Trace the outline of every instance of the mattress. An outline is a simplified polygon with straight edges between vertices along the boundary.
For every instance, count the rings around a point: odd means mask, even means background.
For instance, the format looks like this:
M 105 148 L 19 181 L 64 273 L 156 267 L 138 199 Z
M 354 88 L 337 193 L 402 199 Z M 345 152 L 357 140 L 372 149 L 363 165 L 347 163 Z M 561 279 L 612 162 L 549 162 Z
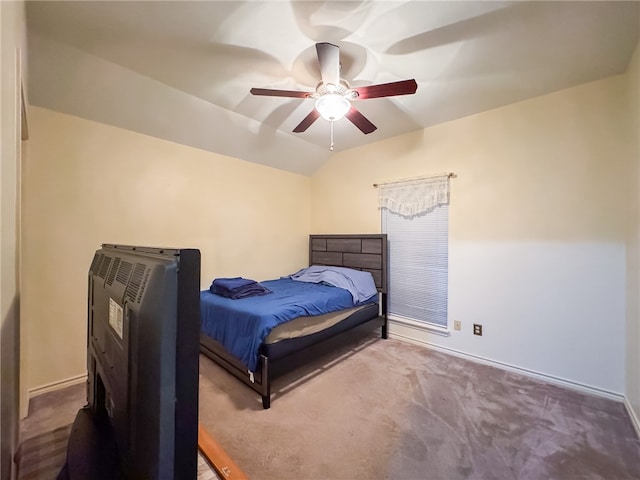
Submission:
M 382 326 L 385 318 L 379 314 L 379 306 L 376 302 L 357 308 L 327 316 L 332 318 L 322 322 L 322 329 L 319 325 L 306 330 L 304 323 L 311 319 L 299 319 L 303 324 L 302 329 L 295 325 L 298 319 L 287 323 L 293 323 L 293 328 L 289 329 L 287 325 L 283 324 L 283 329 L 285 333 L 277 332 L 277 336 L 282 337 L 286 336 L 289 338 L 280 338 L 276 341 L 266 342 L 261 345 L 260 353 L 268 357 L 271 361 L 280 359 L 294 353 L 305 351 L 310 347 L 365 323 L 369 324 L 372 328 Z M 308 333 L 313 329 L 314 333 Z
M 346 289 L 320 284 L 314 284 L 283 278 L 261 283 L 273 293 L 262 296 L 233 300 L 205 291 L 201 292 L 201 308 L 202 332 L 222 344 L 227 351 L 245 365 L 249 371 L 255 372 L 258 360 L 259 350 L 265 339 L 276 326 L 300 317 L 316 317 L 354 307 L 352 295 Z M 368 303 L 375 301 L 374 296 Z
M 360 306 L 316 316 L 307 316 L 299 317 L 288 322 L 279 325 L 272 329 L 265 339 L 263 344 L 274 344 L 280 341 L 290 339 L 302 337 L 316 333 L 329 328 L 344 320 L 353 314 L 367 308 L 367 306 Z

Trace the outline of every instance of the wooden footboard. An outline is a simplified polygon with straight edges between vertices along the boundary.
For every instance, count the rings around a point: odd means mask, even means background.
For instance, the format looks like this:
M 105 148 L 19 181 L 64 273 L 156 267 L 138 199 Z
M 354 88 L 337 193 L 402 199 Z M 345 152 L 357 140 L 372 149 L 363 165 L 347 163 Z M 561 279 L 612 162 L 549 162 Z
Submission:
M 275 377 L 273 373 L 277 371 L 283 373 L 279 367 L 286 366 L 286 371 L 292 370 L 311 361 L 317 353 L 326 349 L 322 350 L 323 345 L 329 345 L 332 340 L 341 335 L 368 324 L 374 328 L 381 327 L 382 338 L 386 338 L 386 329 L 387 321 L 386 316 L 379 316 L 362 322 L 353 324 L 347 324 L 340 329 L 340 325 L 334 326 L 335 329 L 327 334 L 319 336 L 320 340 L 313 343 L 306 349 L 289 350 L 286 355 L 279 356 L 275 359 L 271 359 L 268 355 L 261 354 L 258 363 L 258 370 L 252 374 L 247 370 L 246 366 L 229 354 L 219 342 L 201 333 L 201 352 L 239 379 L 248 386 L 261 395 L 264 410 L 270 408 L 271 383 Z
M 201 333 L 200 340 L 201 352 L 256 391 L 263 397 L 264 404 L 264 397 L 270 397 L 268 359 L 265 355 L 261 355 L 258 364 L 258 371 L 253 373 L 249 372 L 244 364 L 227 352 L 223 345 L 206 335 Z

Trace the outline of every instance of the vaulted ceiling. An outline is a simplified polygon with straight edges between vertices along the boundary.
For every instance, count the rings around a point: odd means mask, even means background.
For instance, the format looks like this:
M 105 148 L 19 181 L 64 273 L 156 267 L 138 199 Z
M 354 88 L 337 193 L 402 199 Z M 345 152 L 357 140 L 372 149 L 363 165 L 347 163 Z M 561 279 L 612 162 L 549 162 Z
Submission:
M 226 155 L 310 176 L 330 157 L 330 123 L 320 118 L 303 133 L 291 132 L 314 107 L 313 99 L 251 96 L 251 87 L 313 91 L 321 78 L 314 43 L 327 41 L 340 46 L 341 77 L 354 87 L 414 78 L 418 85 L 416 94 L 354 101 L 355 107 L 379 128 L 366 136 L 346 119 L 335 122 L 335 151 L 344 150 L 623 72 L 638 42 L 640 26 L 640 2 L 594 1 L 577 2 L 407 1 L 210 1 L 130 2 L 112 1 L 28 2 L 29 103 Z

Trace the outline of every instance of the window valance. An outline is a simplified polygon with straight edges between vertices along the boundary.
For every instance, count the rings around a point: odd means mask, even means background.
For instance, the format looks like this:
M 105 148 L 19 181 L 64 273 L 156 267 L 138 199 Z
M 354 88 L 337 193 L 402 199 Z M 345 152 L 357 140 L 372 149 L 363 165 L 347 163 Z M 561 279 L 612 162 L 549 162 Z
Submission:
M 428 211 L 438 205 L 448 204 L 449 200 L 449 174 L 432 177 L 410 179 L 394 182 L 384 183 L 378 184 L 378 204 L 380 209 L 387 209 L 392 212 L 407 217 L 418 215 Z

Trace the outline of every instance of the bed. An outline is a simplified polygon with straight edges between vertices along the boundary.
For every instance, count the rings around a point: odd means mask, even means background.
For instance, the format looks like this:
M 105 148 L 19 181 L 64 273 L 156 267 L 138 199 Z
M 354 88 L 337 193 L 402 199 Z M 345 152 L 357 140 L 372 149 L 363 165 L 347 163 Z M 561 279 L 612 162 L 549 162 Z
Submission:
M 200 338 L 201 352 L 235 376 L 261 395 L 264 410 L 270 408 L 272 380 L 281 373 L 310 361 L 320 352 L 339 344 L 342 338 L 347 339 L 360 331 L 369 332 L 371 328 L 380 328 L 381 338 L 387 338 L 387 240 L 386 234 L 364 234 L 360 235 L 310 235 L 309 240 L 309 265 L 342 267 L 371 273 L 377 293 L 372 301 L 360 303 L 356 306 L 319 315 L 305 315 L 277 325 L 255 347 L 256 351 L 255 360 L 239 357 L 237 352 L 231 353 L 229 338 L 213 338 L 210 329 L 211 323 L 222 317 L 207 302 L 207 292 L 201 294 L 202 326 Z M 261 282 L 265 286 L 275 287 L 277 283 Z

